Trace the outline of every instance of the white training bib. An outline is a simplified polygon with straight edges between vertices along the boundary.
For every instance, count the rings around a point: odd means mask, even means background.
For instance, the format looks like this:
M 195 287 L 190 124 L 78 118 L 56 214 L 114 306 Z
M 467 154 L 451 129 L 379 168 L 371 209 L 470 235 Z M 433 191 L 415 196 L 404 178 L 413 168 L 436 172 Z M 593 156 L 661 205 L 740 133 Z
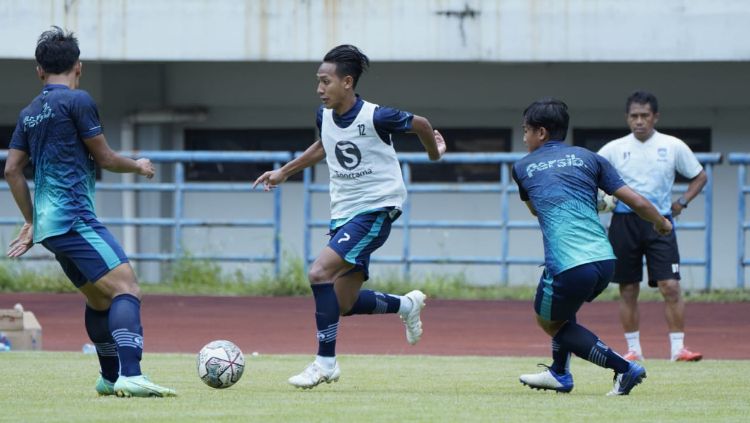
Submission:
M 406 191 L 399 163 L 393 146 L 380 139 L 374 127 L 373 118 L 377 105 L 364 101 L 359 114 L 347 128 L 339 128 L 333 120 L 331 109 L 323 109 L 321 127 L 321 138 L 326 155 L 330 179 L 331 219 L 348 218 L 365 211 L 383 207 L 394 207 L 401 208 L 406 196 Z
M 703 168 L 689 147 L 678 138 L 654 131 L 653 135 L 644 142 L 639 141 L 632 133 L 608 143 L 598 152 L 613 165 L 628 186 L 651 201 L 661 214 L 666 215 L 671 213 L 672 196 L 671 192 L 676 172 L 689 179 L 696 177 Z M 630 208 L 622 202 L 618 202 L 614 212 L 631 212 Z

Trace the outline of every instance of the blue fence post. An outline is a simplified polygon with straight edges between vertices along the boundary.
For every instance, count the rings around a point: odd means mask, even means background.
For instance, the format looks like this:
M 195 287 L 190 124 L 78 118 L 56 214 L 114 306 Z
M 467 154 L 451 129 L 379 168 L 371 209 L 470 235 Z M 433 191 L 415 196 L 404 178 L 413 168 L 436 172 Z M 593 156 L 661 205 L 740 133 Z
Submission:
M 746 204 L 746 164 L 743 163 L 738 166 L 738 215 L 737 248 L 737 287 L 744 290 L 745 284 L 745 244 L 746 226 L 745 222 Z
M 707 181 L 706 188 L 704 191 L 704 204 L 705 216 L 704 243 L 705 247 L 704 254 L 706 261 L 704 272 L 704 287 L 707 291 L 711 289 L 712 280 L 712 225 L 713 215 L 712 211 L 713 201 L 713 164 L 707 163 L 705 167 L 705 171 L 707 176 Z
M 403 205 L 402 216 L 401 216 L 403 228 L 403 251 L 402 251 L 404 263 L 403 272 L 403 278 L 407 280 L 410 278 L 411 265 L 410 240 L 410 229 L 411 205 L 410 195 L 407 195 L 406 199 Z M 402 168 L 403 176 L 407 190 L 408 192 L 411 185 L 411 169 L 408 162 L 402 162 Z
M 311 255 L 311 219 L 312 215 L 311 196 L 312 172 L 311 168 L 305 168 L 303 172 L 303 216 L 305 224 L 304 226 L 303 241 L 303 266 L 304 274 L 306 275 L 308 271 L 309 259 Z
M 510 177 L 509 176 L 509 168 L 512 164 L 500 163 L 501 173 L 501 185 L 502 189 L 501 196 L 501 220 L 502 224 L 501 235 L 501 270 L 500 281 L 503 286 L 507 286 L 509 282 L 509 270 L 508 266 L 509 246 L 509 230 L 508 223 L 510 219 L 509 216 L 509 201 L 508 186 Z
M 173 233 L 173 249 L 174 259 L 177 260 L 181 259 L 183 255 L 182 248 L 182 226 L 184 198 L 183 192 L 184 186 L 184 164 L 181 162 L 175 162 L 174 177 L 175 182 L 174 201 L 173 207 L 174 211 L 174 220 L 175 218 Z

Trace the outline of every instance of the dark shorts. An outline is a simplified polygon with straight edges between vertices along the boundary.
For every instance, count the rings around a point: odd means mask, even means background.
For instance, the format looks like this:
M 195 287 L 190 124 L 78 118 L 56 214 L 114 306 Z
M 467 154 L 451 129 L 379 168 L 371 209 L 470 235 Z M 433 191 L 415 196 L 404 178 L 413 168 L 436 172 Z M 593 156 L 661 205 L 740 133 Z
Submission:
M 615 260 L 604 260 L 585 264 L 569 269 L 554 276 L 549 275 L 546 268 L 541 277 L 537 289 L 534 304 L 534 308 L 537 314 L 546 320 L 553 321 L 562 321 L 571 320 L 584 302 L 591 302 L 608 286 L 613 273 Z
M 60 264 L 67 277 L 79 288 L 88 282 L 95 282 L 100 279 L 110 271 L 121 264 L 129 262 L 126 255 L 112 235 L 101 223 L 94 219 L 89 219 L 76 222 L 70 230 L 64 234 L 47 238 L 42 241 L 42 245 L 54 254 L 56 259 Z
M 650 286 L 655 287 L 658 281 L 671 279 L 680 280 L 679 265 L 680 259 L 675 230 L 665 236 L 659 235 L 653 228 L 653 224 L 642 219 L 633 213 L 615 213 L 612 218 L 609 230 L 609 238 L 617 259 L 613 281 L 617 283 L 640 283 L 643 278 L 643 258 L 645 254 L 648 273 L 648 282 Z
M 380 211 L 356 216 L 342 226 L 331 231 L 328 245 L 343 259 L 355 266 L 349 273 L 359 271 L 363 272 L 365 281 L 369 279 L 369 263 L 371 254 L 385 243 L 390 233 L 392 220 L 388 211 Z

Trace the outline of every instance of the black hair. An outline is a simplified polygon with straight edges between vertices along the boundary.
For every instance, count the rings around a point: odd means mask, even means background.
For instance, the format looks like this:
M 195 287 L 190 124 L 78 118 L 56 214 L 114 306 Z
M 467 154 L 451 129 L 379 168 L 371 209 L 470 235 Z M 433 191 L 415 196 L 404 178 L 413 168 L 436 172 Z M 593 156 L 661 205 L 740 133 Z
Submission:
M 567 134 L 569 122 L 569 115 L 567 111 L 567 105 L 562 101 L 552 98 L 544 98 L 534 102 L 525 109 L 523 115 L 525 124 L 535 128 L 544 128 L 548 131 L 551 140 L 565 140 Z
M 658 113 L 658 102 L 656 97 L 652 93 L 644 91 L 639 90 L 634 92 L 627 98 L 626 105 L 626 113 L 629 113 L 631 104 L 635 103 L 644 105 L 647 104 L 651 106 L 651 110 L 654 114 Z
M 344 44 L 336 47 L 329 51 L 324 57 L 323 62 L 332 63 L 336 65 L 336 73 L 341 79 L 349 74 L 353 79 L 353 85 L 355 88 L 361 75 L 369 66 L 369 58 L 356 47 L 348 44 Z
M 79 59 L 80 53 L 77 39 L 72 32 L 65 32 L 59 27 L 53 25 L 52 29 L 46 31 L 41 34 L 38 40 L 35 52 L 36 61 L 45 72 L 52 74 L 62 74 L 71 70 Z

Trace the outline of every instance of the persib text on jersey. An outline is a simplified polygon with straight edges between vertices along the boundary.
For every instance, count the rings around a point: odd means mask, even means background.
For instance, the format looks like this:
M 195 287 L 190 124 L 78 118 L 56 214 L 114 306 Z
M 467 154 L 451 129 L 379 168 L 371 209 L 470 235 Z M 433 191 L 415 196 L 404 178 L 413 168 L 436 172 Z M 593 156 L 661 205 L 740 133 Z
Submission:
M 529 164 L 526 168 L 527 177 L 532 178 L 535 172 L 537 172 L 555 168 L 559 168 L 571 166 L 580 167 L 584 167 L 584 161 L 573 154 L 566 154 L 565 158 L 538 162 Z

